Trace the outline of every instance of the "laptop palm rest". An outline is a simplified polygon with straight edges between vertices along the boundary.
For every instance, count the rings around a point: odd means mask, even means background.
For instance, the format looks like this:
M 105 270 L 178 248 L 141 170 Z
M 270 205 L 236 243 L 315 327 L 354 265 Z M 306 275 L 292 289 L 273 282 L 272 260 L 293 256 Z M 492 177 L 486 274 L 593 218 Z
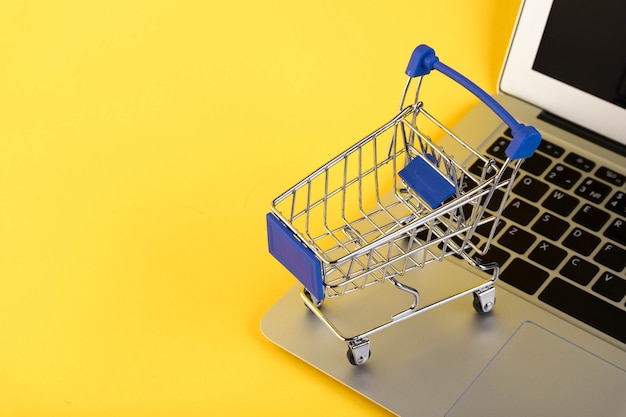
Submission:
M 346 358 L 346 344 L 337 339 L 304 305 L 299 295 L 300 285 L 296 285 L 265 314 L 261 323 L 261 331 L 273 343 L 386 409 L 400 416 L 441 416 L 448 412 L 450 416 L 483 415 L 481 406 L 491 407 L 492 415 L 512 416 L 511 397 L 539 407 L 544 399 L 533 390 L 536 380 L 551 384 L 558 379 L 556 386 L 561 395 L 575 401 L 604 401 L 605 405 L 624 412 L 625 403 L 615 404 L 625 396 L 614 392 L 626 386 L 626 373 L 552 334 L 558 331 L 559 336 L 583 341 L 585 345 L 608 355 L 618 349 L 596 341 L 583 331 L 499 288 L 495 310 L 490 314 L 480 317 L 471 306 L 472 297 L 464 297 L 371 336 L 372 358 L 362 367 L 351 366 Z M 409 301 L 405 293 L 393 289 L 393 285 L 380 284 L 358 293 L 339 298 L 337 305 L 329 302 L 325 311 L 329 314 L 339 313 L 338 324 L 357 330 L 373 316 L 394 314 Z M 467 275 L 468 271 L 447 261 L 432 264 L 426 269 L 413 272 L 410 277 L 424 295 L 441 290 L 449 291 L 448 284 Z M 594 388 L 589 394 L 578 395 L 586 384 Z M 473 405 L 482 412 L 460 414 Z M 587 415 L 616 415 L 608 412 L 603 414 L 591 413 Z M 527 368 L 533 371 L 528 374 L 521 373 Z M 554 361 L 554 368 L 546 367 Z
M 516 332 L 489 364 L 485 368 L 445 416 L 451 417 L 474 416 L 527 416 L 538 415 L 555 416 L 559 415 L 576 416 L 626 416 L 626 399 L 622 391 L 626 383 L 626 372 L 569 342 L 530 322 L 525 322 Z

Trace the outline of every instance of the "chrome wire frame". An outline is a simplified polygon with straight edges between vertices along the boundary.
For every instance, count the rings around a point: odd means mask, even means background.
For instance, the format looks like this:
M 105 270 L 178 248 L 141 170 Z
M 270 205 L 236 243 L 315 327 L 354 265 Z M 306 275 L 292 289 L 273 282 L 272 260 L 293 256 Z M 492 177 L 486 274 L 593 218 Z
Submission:
M 385 124 L 316 170 L 273 201 L 271 211 L 304 247 L 308 248 L 320 262 L 324 299 L 317 299 L 304 287 L 301 294 L 304 303 L 338 338 L 349 344 L 348 357 L 353 364 L 362 365 L 369 358 L 369 336 L 397 323 L 469 294 L 474 293 L 474 306 L 479 313 L 489 312 L 495 302 L 495 282 L 499 276 L 499 267 L 496 263 L 484 264 L 478 261 L 489 249 L 502 213 L 523 160 L 506 160 L 502 165 L 471 147 L 426 110 L 419 97 L 423 77 L 409 78 L 402 92 L 398 114 Z M 411 305 L 363 333 L 346 335 L 326 316 L 320 307 L 325 298 L 339 297 L 381 282 L 389 282 L 396 288 L 411 295 Z M 481 271 L 490 273 L 490 277 L 475 285 L 427 305 L 420 306 L 420 292 L 398 279 L 409 271 L 443 259 L 454 254 Z M 454 190 L 453 195 L 437 207 L 432 207 L 401 180 L 398 173 L 416 158 L 423 158 Z M 449 156 L 437 143 L 444 136 L 466 155 Z M 485 211 L 497 190 L 503 190 L 503 197 L 493 215 Z M 480 248 L 472 240 L 477 229 L 483 226 L 487 229 L 487 237 Z M 482 167 L 479 173 L 466 167 L 464 161 L 479 161 Z M 412 81 L 416 80 L 414 102 L 405 105 Z
M 422 268 L 430 262 L 442 260 L 450 254 L 461 255 L 470 249 L 482 254 L 488 249 L 513 180 L 503 180 L 503 174 L 511 162 L 507 160 L 502 167 L 472 148 L 425 110 L 421 102 L 417 101 L 403 109 L 390 121 L 327 163 L 272 202 L 272 210 L 305 246 L 311 249 L 322 263 L 325 296 L 329 298 L 340 296 L 401 275 L 415 268 Z M 431 208 L 399 179 L 396 173 L 414 158 L 428 158 L 455 188 L 454 198 L 437 208 Z M 418 122 L 429 124 L 462 146 L 472 158 L 480 160 L 483 166 L 481 174 L 475 175 L 449 155 L 418 127 Z M 482 249 L 475 247 L 471 240 L 477 226 L 492 224 L 490 238 Z M 485 209 L 497 188 L 506 188 L 505 196 L 496 215 L 486 215 Z M 462 190 L 462 184 L 477 184 L 469 190 Z M 515 177 L 519 168 L 518 162 L 512 172 Z M 453 239 L 457 242 L 453 245 L 449 243 Z

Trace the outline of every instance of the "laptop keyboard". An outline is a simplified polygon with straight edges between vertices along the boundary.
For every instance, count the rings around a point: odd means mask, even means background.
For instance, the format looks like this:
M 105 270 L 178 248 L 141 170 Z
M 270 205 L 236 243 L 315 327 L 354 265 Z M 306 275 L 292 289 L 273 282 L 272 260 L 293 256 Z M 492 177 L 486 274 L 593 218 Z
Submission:
M 602 165 L 585 156 L 569 151 L 544 139 L 535 155 L 523 163 L 502 216 L 502 220 L 489 251 L 483 255 L 473 255 L 476 260 L 484 263 L 496 261 L 501 265 L 500 279 L 528 295 L 561 311 L 621 341 L 626 343 L 626 280 L 624 272 L 626 265 L 626 196 L 623 187 L 626 181 L 626 166 L 622 173 Z M 486 152 L 502 163 L 506 157 L 504 151 L 510 142 L 510 129 L 489 147 Z M 496 211 L 504 193 L 498 189 L 487 208 Z M 489 227 L 478 227 L 477 234 L 488 237 Z M 469 170 L 478 174 L 482 167 L 476 162 Z

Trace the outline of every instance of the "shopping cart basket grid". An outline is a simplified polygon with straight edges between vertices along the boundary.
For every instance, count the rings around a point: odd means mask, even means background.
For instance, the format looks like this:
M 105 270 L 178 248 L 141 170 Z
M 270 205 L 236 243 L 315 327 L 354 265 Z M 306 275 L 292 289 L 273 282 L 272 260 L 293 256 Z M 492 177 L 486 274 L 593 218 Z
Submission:
M 495 282 L 500 274 L 497 264 L 485 265 L 475 261 L 488 250 L 515 177 L 523 160 L 533 154 L 541 138 L 535 128 L 517 122 L 504 108 L 468 79 L 439 61 L 433 49 L 421 44 L 414 51 L 405 72 L 409 77 L 402 92 L 399 112 L 388 122 L 302 180 L 273 201 L 267 221 L 269 251 L 303 284 L 302 298 L 309 309 L 340 339 L 347 343 L 349 362 L 359 366 L 368 360 L 371 335 L 399 322 L 471 293 L 474 297 L 473 307 L 480 313 L 490 312 L 495 301 Z M 427 111 L 418 96 L 424 77 L 434 70 L 439 71 L 472 93 L 492 109 L 513 132 L 513 140 L 506 150 L 507 160 L 500 166 L 465 142 Z M 353 292 L 388 281 L 396 288 L 412 295 L 412 305 L 365 332 L 347 336 L 324 314 L 322 305 L 325 299 L 339 298 Z M 455 255 L 475 267 L 491 273 L 490 278 L 429 305 L 420 306 L 420 292 L 400 279 L 409 271 L 444 260 L 448 255 Z M 449 155 L 431 139 L 446 136 L 468 154 L 461 158 Z M 497 190 L 505 190 L 497 212 L 489 214 L 486 209 Z M 482 167 L 477 174 L 458 161 L 479 160 Z M 408 92 L 415 79 L 415 101 L 405 106 Z M 478 226 L 491 228 L 487 239 L 475 235 Z

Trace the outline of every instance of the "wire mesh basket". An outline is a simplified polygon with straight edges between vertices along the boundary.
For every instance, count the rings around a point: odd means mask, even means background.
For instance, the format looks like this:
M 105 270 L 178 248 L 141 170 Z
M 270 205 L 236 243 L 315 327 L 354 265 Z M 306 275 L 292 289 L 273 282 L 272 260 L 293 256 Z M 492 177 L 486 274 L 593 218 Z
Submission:
M 475 308 L 482 313 L 490 311 L 495 300 L 493 283 L 498 277 L 498 265 L 481 265 L 466 254 L 470 250 L 483 255 L 488 249 L 511 186 L 522 162 L 533 154 L 541 139 L 536 129 L 519 123 L 494 100 L 469 80 L 440 62 L 431 48 L 421 44 L 414 51 L 406 71 L 409 77 L 402 93 L 400 110 L 390 121 L 331 160 L 292 187 L 273 201 L 267 220 L 269 250 L 304 286 L 302 293 L 306 304 L 338 337 L 349 343 L 348 357 L 355 366 L 365 363 L 369 357 L 369 335 L 404 319 L 471 292 L 475 295 Z M 493 110 L 512 130 L 514 139 L 506 151 L 507 159 L 500 167 L 492 159 L 474 149 L 436 119 L 418 98 L 422 81 L 433 69 L 441 72 L 473 93 Z M 413 295 L 414 301 L 410 308 L 366 332 L 346 337 L 321 311 L 323 299 L 338 297 L 386 281 Z M 419 306 L 419 291 L 396 280 L 410 270 L 444 259 L 449 255 L 457 255 L 478 268 L 492 271 L 491 277 L 480 284 L 427 306 Z M 433 139 L 445 136 L 467 153 L 461 158 L 448 155 Z M 487 243 L 478 248 L 472 239 L 478 226 L 489 228 Z M 504 196 L 494 214 L 485 211 L 497 189 L 504 189 Z M 462 163 L 467 160 L 478 160 L 480 169 L 471 171 Z M 408 92 L 415 81 L 415 101 L 405 106 Z

